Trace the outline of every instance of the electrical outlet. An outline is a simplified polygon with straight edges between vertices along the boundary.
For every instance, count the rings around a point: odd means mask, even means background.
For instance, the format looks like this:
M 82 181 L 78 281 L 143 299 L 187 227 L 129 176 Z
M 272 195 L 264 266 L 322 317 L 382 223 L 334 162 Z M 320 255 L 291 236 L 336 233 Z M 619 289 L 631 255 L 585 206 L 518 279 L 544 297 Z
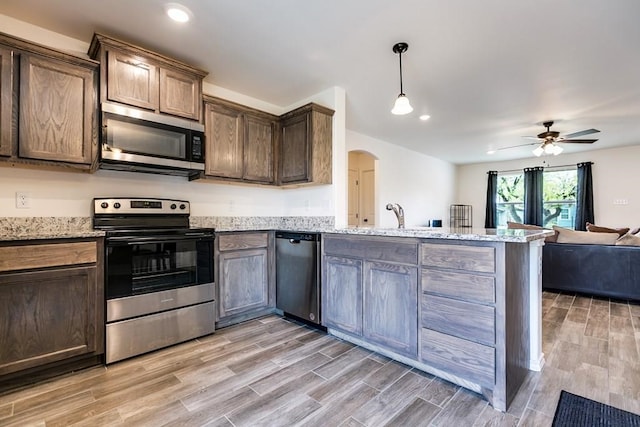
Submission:
M 25 192 L 16 192 L 16 208 L 21 209 L 27 209 L 31 207 L 31 201 L 30 194 Z

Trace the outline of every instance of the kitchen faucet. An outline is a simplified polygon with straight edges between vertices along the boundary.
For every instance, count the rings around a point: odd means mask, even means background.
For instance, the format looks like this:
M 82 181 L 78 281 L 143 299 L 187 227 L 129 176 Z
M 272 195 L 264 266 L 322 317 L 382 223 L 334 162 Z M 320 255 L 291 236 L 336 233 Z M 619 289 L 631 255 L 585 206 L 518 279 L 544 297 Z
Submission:
M 386 205 L 386 209 L 388 210 L 392 210 L 395 214 L 397 218 L 398 222 L 398 228 L 405 228 L 404 215 L 404 211 L 402 207 L 398 204 L 397 203 L 393 204 L 390 203 Z

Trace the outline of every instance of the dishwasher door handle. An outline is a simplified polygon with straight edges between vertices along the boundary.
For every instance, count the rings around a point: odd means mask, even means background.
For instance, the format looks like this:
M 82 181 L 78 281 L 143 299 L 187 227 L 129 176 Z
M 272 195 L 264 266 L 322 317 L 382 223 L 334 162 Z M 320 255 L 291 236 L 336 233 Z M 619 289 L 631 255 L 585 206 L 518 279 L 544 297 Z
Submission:
M 301 241 L 298 239 L 289 239 L 289 243 L 294 244 L 299 244 Z

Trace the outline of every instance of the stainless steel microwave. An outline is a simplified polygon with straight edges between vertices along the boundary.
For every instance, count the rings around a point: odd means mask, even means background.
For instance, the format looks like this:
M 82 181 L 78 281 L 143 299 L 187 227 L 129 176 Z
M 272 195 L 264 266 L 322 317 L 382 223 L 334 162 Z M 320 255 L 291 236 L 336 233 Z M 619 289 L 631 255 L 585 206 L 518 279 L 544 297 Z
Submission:
M 102 116 L 101 155 L 100 168 L 106 169 L 153 173 L 169 175 L 190 176 L 197 175 L 204 170 L 204 126 L 199 123 L 175 117 L 161 115 L 138 109 L 105 102 L 101 104 Z

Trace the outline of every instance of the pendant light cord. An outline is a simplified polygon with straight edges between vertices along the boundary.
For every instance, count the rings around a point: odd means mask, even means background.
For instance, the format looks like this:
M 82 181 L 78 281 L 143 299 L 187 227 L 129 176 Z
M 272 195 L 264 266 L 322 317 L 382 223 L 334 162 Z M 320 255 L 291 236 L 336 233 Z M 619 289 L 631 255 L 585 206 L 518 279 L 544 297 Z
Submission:
M 399 61 L 400 79 L 400 95 L 405 95 L 403 91 L 403 85 L 402 66 L 402 52 L 399 52 Z

